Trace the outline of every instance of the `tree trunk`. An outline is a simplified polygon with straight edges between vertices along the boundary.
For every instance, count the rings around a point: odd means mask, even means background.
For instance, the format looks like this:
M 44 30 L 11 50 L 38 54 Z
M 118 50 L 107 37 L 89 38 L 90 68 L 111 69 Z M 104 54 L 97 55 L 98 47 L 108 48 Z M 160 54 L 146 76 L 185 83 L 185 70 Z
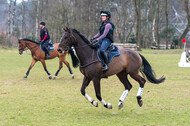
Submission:
M 38 37 L 38 33 L 39 19 L 39 10 L 40 4 L 40 0 L 37 0 L 37 4 L 36 8 L 37 6 L 36 11 L 36 34 L 35 35 L 36 39 L 40 37 Z
M 14 3 L 13 11 L 13 15 L 12 24 L 14 28 L 15 26 L 15 17 L 16 5 L 16 1 L 18 0 L 15 0 Z
M 189 2 L 189 0 L 184 0 L 185 10 L 187 14 L 188 23 L 183 33 L 180 37 L 178 45 L 180 45 L 180 48 L 182 48 L 182 44 L 181 40 L 186 36 L 189 30 L 190 26 L 190 15 L 188 6 Z
M 135 5 L 136 17 L 137 21 L 136 28 L 136 36 L 137 44 L 139 47 L 140 49 L 141 47 L 141 5 L 140 0 L 135 0 L 134 3 L 135 1 Z
M 8 36 L 10 39 L 11 35 L 11 28 L 12 30 L 11 25 L 11 8 L 12 0 L 9 0 L 9 5 L 8 18 Z
M 22 28 L 21 33 L 21 38 L 25 37 L 24 36 L 25 26 L 25 2 L 26 1 L 22 0 L 22 19 L 21 24 L 22 25 L 21 28 L 22 26 L 21 30 Z
M 146 20 L 144 26 L 145 24 L 145 30 L 142 31 L 144 31 L 143 42 L 143 48 L 146 48 L 147 47 L 146 36 L 147 38 L 148 25 L 148 18 L 150 10 L 150 2 L 152 1 L 148 0 L 148 5 L 149 5 L 147 10 L 146 13 Z
M 168 0 L 165 0 L 165 9 L 166 23 L 166 30 L 165 35 L 166 45 L 166 49 L 168 49 Z
M 160 49 L 160 37 L 159 30 L 160 28 L 159 27 L 160 13 L 159 12 L 160 8 L 160 4 L 159 0 L 157 0 L 157 20 L 156 25 L 157 27 L 156 31 L 157 37 L 157 41 L 158 49 Z

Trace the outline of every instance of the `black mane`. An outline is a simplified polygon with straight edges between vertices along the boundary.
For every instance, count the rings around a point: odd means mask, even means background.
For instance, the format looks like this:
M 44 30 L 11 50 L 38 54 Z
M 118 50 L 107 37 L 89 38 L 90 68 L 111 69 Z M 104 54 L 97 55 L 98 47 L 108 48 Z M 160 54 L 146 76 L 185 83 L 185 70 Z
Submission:
M 25 39 L 20 39 L 24 41 L 28 41 L 38 44 L 40 43 L 33 40 L 27 39 L 29 38 L 23 38 Z
M 85 42 L 86 44 L 90 44 L 89 40 L 82 34 L 80 32 L 75 29 L 72 30 L 79 35 Z

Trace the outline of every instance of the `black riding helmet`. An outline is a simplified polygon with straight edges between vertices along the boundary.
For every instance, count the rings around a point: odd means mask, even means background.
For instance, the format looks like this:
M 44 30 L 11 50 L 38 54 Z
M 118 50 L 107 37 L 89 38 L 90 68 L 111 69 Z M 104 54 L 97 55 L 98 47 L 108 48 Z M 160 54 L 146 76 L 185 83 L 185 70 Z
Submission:
M 99 13 L 103 16 L 104 15 L 109 17 L 110 18 L 111 18 L 111 14 L 108 10 L 104 10 Z
M 43 22 L 40 22 L 40 26 L 41 25 L 45 26 L 45 22 L 41 21 Z

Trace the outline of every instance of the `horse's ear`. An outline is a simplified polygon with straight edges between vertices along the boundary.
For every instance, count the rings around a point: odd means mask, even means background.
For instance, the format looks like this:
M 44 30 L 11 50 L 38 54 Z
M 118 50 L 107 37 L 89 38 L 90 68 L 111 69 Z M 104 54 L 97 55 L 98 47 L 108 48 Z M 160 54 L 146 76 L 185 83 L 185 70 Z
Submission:
M 68 27 L 66 27 L 67 32 L 70 32 Z
M 67 29 L 65 28 L 63 28 L 66 33 Z

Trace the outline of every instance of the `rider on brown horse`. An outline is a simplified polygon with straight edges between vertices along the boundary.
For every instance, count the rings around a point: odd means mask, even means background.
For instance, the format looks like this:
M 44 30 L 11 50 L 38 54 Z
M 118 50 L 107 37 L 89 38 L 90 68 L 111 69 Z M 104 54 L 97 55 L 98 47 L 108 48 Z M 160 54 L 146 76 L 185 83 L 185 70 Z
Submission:
M 42 46 L 45 51 L 46 58 L 50 58 L 51 57 L 49 53 L 48 45 L 50 38 L 48 31 L 48 30 L 45 26 L 45 22 L 40 22 L 40 29 L 41 27 L 40 34 L 40 40 L 42 44 Z
M 106 51 L 113 41 L 114 26 L 112 22 L 110 21 L 111 15 L 111 13 L 109 11 L 105 10 L 100 12 L 102 20 L 102 23 L 100 27 L 99 32 L 98 34 L 91 38 L 91 42 L 100 45 L 100 52 L 102 57 L 103 57 L 104 61 L 103 68 L 102 66 L 102 71 L 107 71 L 108 69 L 108 55 Z

